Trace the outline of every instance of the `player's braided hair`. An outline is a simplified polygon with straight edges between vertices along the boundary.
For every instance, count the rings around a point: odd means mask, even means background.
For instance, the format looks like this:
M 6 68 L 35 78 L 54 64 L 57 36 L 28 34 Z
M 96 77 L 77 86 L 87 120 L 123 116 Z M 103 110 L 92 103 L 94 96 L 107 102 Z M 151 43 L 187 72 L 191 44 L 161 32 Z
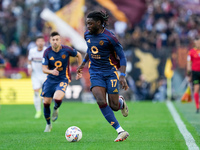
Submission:
M 100 20 L 102 25 L 105 27 L 107 24 L 107 23 L 109 16 L 107 13 L 108 12 L 98 11 L 94 11 L 90 13 L 89 13 L 87 17 L 87 18 L 91 18 L 95 20 L 96 21 Z

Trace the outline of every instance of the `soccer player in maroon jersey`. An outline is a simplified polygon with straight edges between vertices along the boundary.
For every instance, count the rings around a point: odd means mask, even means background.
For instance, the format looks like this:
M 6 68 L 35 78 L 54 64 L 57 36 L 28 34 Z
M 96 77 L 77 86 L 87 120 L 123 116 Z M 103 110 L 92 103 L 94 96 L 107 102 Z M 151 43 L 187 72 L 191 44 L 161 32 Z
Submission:
M 199 98 L 200 82 L 200 39 L 199 37 L 194 40 L 194 48 L 191 49 L 188 54 L 187 59 L 187 75 L 190 82 L 192 78 L 192 81 L 194 89 L 194 96 L 196 107 L 196 113 L 199 113 Z

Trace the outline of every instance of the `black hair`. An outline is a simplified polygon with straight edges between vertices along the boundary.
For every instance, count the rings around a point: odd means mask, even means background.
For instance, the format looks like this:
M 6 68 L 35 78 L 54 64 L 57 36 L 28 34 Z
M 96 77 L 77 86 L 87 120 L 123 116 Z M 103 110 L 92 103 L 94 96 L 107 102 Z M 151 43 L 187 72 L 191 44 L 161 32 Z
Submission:
M 194 38 L 194 40 L 199 40 L 200 38 L 199 34 L 198 36 L 197 34 Z
M 107 24 L 106 24 L 108 20 L 109 16 L 107 13 L 108 12 L 98 11 L 92 11 L 94 12 L 90 12 L 87 16 L 87 18 L 91 18 L 96 21 L 100 20 L 102 25 L 105 27 Z
M 59 35 L 59 36 L 61 35 L 57 32 L 55 31 L 51 33 L 50 36 L 53 37 Z
M 44 36 L 42 35 L 40 35 L 36 37 L 35 40 L 36 42 L 36 40 L 41 38 L 44 39 Z

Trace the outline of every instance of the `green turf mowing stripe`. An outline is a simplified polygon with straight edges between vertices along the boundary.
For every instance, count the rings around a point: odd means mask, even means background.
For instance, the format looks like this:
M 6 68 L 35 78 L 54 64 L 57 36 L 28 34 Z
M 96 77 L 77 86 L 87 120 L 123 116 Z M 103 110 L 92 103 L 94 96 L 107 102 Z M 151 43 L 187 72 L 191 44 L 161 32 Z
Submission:
M 53 128 L 51 133 L 43 133 L 46 123 L 43 117 L 39 119 L 34 119 L 35 110 L 33 105 L 2 105 L 0 111 L 0 149 L 21 149 L 19 150 L 28 149 L 30 150 L 35 149 L 70 149 L 93 150 L 119 150 L 123 149 L 130 150 L 134 149 L 139 150 L 179 150 L 188 150 L 184 140 L 167 108 L 165 103 L 137 102 L 128 102 L 129 110 L 129 117 L 123 117 L 120 111 L 115 113 L 116 117 L 123 128 L 129 132 L 130 136 L 126 141 L 114 143 L 114 140 L 117 136 L 116 131 L 107 123 L 96 104 L 88 104 L 76 102 L 77 103 L 67 102 L 61 105 L 59 112 L 59 116 L 57 121 L 52 123 Z M 81 141 L 74 143 L 69 143 L 65 138 L 65 132 L 68 127 L 73 125 L 77 126 L 82 130 L 83 134 Z M 50 108 L 54 108 L 52 104 Z

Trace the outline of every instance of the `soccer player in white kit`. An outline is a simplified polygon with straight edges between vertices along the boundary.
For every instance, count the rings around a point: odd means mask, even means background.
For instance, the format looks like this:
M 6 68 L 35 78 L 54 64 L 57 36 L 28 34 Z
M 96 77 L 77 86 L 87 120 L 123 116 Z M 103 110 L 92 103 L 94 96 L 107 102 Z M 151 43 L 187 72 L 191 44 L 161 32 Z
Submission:
M 46 78 L 46 74 L 43 73 L 42 68 L 42 64 L 43 54 L 46 48 L 44 38 L 43 36 L 37 36 L 36 39 L 35 44 L 36 42 L 36 47 L 32 48 L 29 50 L 28 61 L 28 71 L 29 75 L 31 75 L 32 84 L 34 92 L 34 104 L 36 111 L 35 118 L 40 118 L 41 114 L 41 98 L 39 92 L 42 87 L 42 85 Z

